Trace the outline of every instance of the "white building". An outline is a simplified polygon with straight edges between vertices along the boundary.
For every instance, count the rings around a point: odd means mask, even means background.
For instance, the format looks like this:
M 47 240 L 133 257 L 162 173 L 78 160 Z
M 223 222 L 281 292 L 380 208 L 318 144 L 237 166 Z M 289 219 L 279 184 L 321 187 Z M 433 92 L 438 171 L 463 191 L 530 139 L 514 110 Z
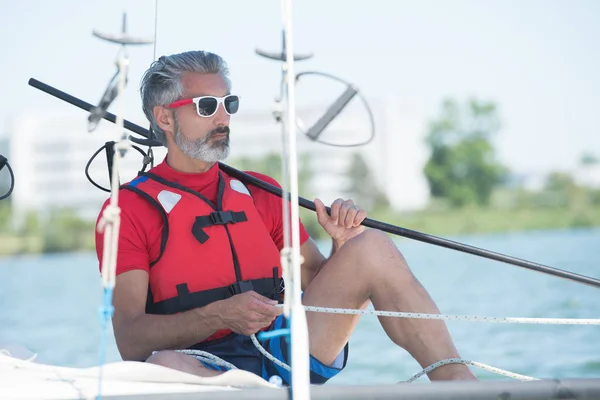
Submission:
M 12 199 L 17 214 L 30 209 L 45 211 L 55 208 L 73 208 L 89 218 L 95 218 L 101 205 L 109 194 L 94 187 L 85 177 L 84 169 L 92 154 L 106 142 L 117 138 L 116 126 L 104 120 L 93 134 L 87 132 L 87 113 L 83 113 L 58 115 L 23 114 L 14 119 L 9 131 L 9 159 L 14 170 L 16 181 Z M 360 151 L 372 168 L 375 178 L 394 206 L 399 209 L 416 209 L 424 206 L 428 198 L 427 185 L 421 170 L 426 161 L 424 118 L 406 105 L 388 102 L 371 104 L 375 116 L 376 132 L 375 139 L 368 145 L 356 148 L 336 148 L 313 142 L 298 131 L 298 153 L 309 154 L 315 178 L 312 184 L 315 194 L 327 203 L 341 196 L 347 181 L 344 175 L 353 152 Z M 281 151 L 281 126 L 277 124 L 269 110 L 259 112 L 242 111 L 231 120 L 231 158 L 243 156 L 258 156 Z M 325 134 L 334 137 L 348 139 L 355 137 L 365 138 L 368 125 L 364 116 L 354 118 L 346 113 L 332 123 Z M 142 156 L 134 150 L 127 154 L 122 166 L 121 183 L 133 179 L 142 164 Z M 108 175 L 105 151 L 97 156 L 90 169 L 90 174 L 101 186 L 108 187 Z M 298 116 L 311 121 L 324 112 L 324 108 L 305 109 L 298 109 Z M 164 158 L 165 148 L 154 149 L 157 164 Z M 146 121 L 133 121 L 147 127 Z
M 311 168 L 315 173 L 311 185 L 315 194 L 327 204 L 339 197 L 344 197 L 343 191 L 348 182 L 346 174 L 353 153 L 358 152 L 365 158 L 377 182 L 395 208 L 401 210 L 419 209 L 425 206 L 429 198 L 428 186 L 422 171 L 428 156 L 424 141 L 425 129 L 425 120 L 423 115 L 409 105 L 390 99 L 384 101 L 370 101 L 375 121 L 375 137 L 369 144 L 358 147 L 335 147 L 312 141 L 298 129 L 297 149 L 299 154 L 308 154 L 311 161 Z M 281 132 L 281 125 L 277 124 L 272 115 L 266 112 L 241 112 L 231 122 L 231 159 L 243 156 L 258 156 L 271 152 L 280 152 L 282 147 Z M 368 137 L 370 126 L 364 112 L 357 115 L 345 111 L 333 121 L 323 133 L 323 141 L 348 144 L 363 141 Z M 324 113 L 326 107 L 313 107 L 307 108 L 299 108 L 297 114 L 308 127 Z
M 596 163 L 592 164 L 586 165 L 581 165 L 574 170 L 573 176 L 576 183 L 583 186 L 595 189 L 600 189 L 600 163 Z
M 12 198 L 15 212 L 20 215 L 27 210 L 47 211 L 56 208 L 69 208 L 77 210 L 83 216 L 95 219 L 103 202 L 108 198 L 109 194 L 93 186 L 85 176 L 85 168 L 88 161 L 95 152 L 107 142 L 119 137 L 115 125 L 103 120 L 95 132 L 87 133 L 87 114 L 80 113 L 81 117 L 54 115 L 41 115 L 37 113 L 21 115 L 14 119 L 10 133 L 9 159 L 13 168 L 16 180 Z M 109 189 L 108 171 L 105 151 L 96 157 L 89 170 L 90 176 L 101 186 Z M 121 183 L 134 178 L 142 164 L 142 155 L 133 149 L 126 156 L 122 164 Z M 164 157 L 164 149 L 156 150 Z

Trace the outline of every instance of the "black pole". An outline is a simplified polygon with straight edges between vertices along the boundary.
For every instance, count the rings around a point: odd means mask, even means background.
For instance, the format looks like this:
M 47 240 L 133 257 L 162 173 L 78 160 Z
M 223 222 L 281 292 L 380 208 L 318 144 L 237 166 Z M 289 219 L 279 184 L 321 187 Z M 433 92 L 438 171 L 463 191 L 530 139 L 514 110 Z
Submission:
M 389 233 L 438 246 L 506 263 L 528 269 L 595 287 L 600 289 L 600 280 L 590 277 L 559 269 L 479 248 L 458 242 L 400 227 L 366 218 L 361 225 Z M 281 189 L 223 163 L 219 163 L 220 168 L 229 175 L 260 188 L 280 197 L 284 196 Z M 89 111 L 93 106 L 77 98 L 41 82 L 31 78 L 29 84 L 47 93 L 85 110 Z M 149 131 L 124 119 L 124 127 L 146 138 L 150 138 Z M 299 196 L 299 205 L 316 212 L 314 203 Z M 115 123 L 116 117 L 112 114 L 106 113 L 103 118 Z M 328 214 L 331 209 L 326 206 Z
M 586 276 L 554 268 L 540 264 L 490 251 L 432 235 L 404 228 L 367 218 L 362 223 L 363 226 L 380 230 L 389 233 L 419 241 L 490 259 L 503 262 L 582 283 L 599 288 L 600 288 L 600 280 Z M 220 168 L 229 175 L 267 191 L 278 196 L 282 197 L 282 190 L 279 188 L 243 172 L 221 163 Z M 312 201 L 299 197 L 299 204 L 305 208 L 316 212 L 316 207 Z M 328 213 L 330 213 L 330 208 L 326 207 Z
M 95 106 L 82 100 L 33 78 L 28 81 L 29 85 L 82 109 L 86 111 L 90 112 Z M 124 119 L 124 128 L 147 138 L 150 138 L 148 130 Z M 116 117 L 113 113 L 106 112 L 103 118 L 111 122 L 116 123 Z
M 106 147 L 105 148 L 105 153 L 107 162 L 108 172 L 109 182 L 111 186 L 112 184 L 112 173 L 113 163 L 115 148 L 115 143 L 114 141 L 110 141 L 105 143 Z

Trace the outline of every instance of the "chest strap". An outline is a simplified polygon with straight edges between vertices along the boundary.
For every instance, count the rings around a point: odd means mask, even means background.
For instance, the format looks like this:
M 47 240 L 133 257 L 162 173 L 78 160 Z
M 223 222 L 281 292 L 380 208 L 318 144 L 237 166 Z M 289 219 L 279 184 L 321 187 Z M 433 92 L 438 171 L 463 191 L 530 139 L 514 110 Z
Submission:
M 177 297 L 153 303 L 151 297 L 151 291 L 146 306 L 146 313 L 151 314 L 169 315 L 199 307 L 205 306 L 213 302 L 226 299 L 234 295 L 246 292 L 252 290 L 268 298 L 278 300 L 281 298 L 282 286 L 282 280 L 276 276 L 272 278 L 263 278 L 238 282 L 228 286 L 196 292 L 190 293 L 187 283 L 178 284 L 176 287 L 178 293 Z
M 239 212 L 227 211 L 215 211 L 208 215 L 204 216 L 197 216 L 192 228 L 192 233 L 198 242 L 202 244 L 206 242 L 210 237 L 204 232 L 203 228 L 215 225 L 224 225 L 234 223 L 244 222 L 248 220 L 244 211 Z

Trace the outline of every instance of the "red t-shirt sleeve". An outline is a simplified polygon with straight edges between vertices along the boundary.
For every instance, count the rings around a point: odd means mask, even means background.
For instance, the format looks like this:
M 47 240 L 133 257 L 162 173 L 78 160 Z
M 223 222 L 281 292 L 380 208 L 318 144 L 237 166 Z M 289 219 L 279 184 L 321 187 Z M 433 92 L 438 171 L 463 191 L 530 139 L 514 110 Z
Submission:
M 149 272 L 149 263 L 159 257 L 163 226 L 161 214 L 149 202 L 133 192 L 122 189 L 119 193 L 119 206 L 121 210 L 121 215 L 116 271 L 117 275 L 132 270 L 143 270 Z M 280 251 L 283 247 L 283 227 L 282 204 L 281 198 L 256 187 L 248 185 L 257 209 L 272 239 Z M 102 265 L 104 242 L 104 234 L 95 229 L 96 249 L 100 270 Z M 276 186 L 280 187 L 277 181 L 265 175 L 253 172 L 248 172 L 258 178 Z M 300 220 L 300 245 L 308 240 L 309 235 Z M 104 210 L 109 203 L 107 199 L 99 213 L 96 228 Z
M 262 218 L 265 225 L 278 249 L 281 250 L 283 247 L 283 224 L 282 199 L 278 196 L 272 194 L 264 190 L 248 184 L 247 186 L 251 193 L 258 211 Z M 268 183 L 281 188 L 281 185 L 274 179 L 266 175 L 250 171 L 245 172 Z M 300 244 L 304 244 L 310 236 L 299 218 Z
M 119 193 L 119 205 L 121 209 L 120 218 L 121 216 L 116 270 L 116 275 L 132 270 L 142 270 L 149 271 L 149 265 L 151 260 L 158 256 L 158 249 L 160 249 L 160 241 L 162 229 L 162 220 L 157 210 L 148 202 L 135 193 L 122 189 Z M 97 228 L 103 212 L 110 200 L 106 200 L 97 219 L 96 230 L 96 249 L 100 270 L 102 266 L 104 243 L 104 234 L 98 232 Z

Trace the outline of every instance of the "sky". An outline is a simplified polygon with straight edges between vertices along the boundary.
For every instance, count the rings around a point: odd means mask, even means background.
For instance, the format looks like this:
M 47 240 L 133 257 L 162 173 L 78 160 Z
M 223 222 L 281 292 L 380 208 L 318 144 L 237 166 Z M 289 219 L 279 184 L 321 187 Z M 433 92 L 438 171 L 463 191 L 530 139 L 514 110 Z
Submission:
M 592 0 L 443 0 L 371 0 L 296 0 L 293 7 L 295 48 L 297 52 L 314 52 L 314 58 L 296 64 L 296 70 L 318 70 L 338 75 L 356 85 L 368 99 L 396 98 L 402 103 L 410 103 L 423 112 L 423 119 L 436 118 L 442 99 L 449 97 L 464 101 L 472 97 L 497 102 L 503 127 L 495 139 L 499 159 L 515 172 L 529 173 L 574 168 L 584 152 L 600 155 L 600 1 Z M 127 11 L 130 34 L 153 37 L 155 24 L 155 0 L 127 0 L 29 0 L 15 1 L 1 0 L 0 39 L 1 58 L 0 135 L 7 134 L 12 120 L 18 114 L 43 110 L 61 115 L 83 115 L 80 111 L 27 85 L 27 79 L 33 77 L 92 103 L 97 102 L 114 71 L 118 47 L 92 37 L 92 30 L 119 32 L 122 11 Z M 244 107 L 269 112 L 279 84 L 280 64 L 255 56 L 254 49 L 280 50 L 281 6 L 277 0 L 231 0 L 223 1 L 159 0 L 158 5 L 156 56 L 195 49 L 214 51 L 224 57 L 229 65 L 235 93 L 242 95 Z M 125 108 L 128 119 L 142 120 L 138 88 L 142 73 L 154 59 L 154 47 L 129 47 L 131 65 Z M 298 100 L 319 102 L 319 92 L 314 92 Z

